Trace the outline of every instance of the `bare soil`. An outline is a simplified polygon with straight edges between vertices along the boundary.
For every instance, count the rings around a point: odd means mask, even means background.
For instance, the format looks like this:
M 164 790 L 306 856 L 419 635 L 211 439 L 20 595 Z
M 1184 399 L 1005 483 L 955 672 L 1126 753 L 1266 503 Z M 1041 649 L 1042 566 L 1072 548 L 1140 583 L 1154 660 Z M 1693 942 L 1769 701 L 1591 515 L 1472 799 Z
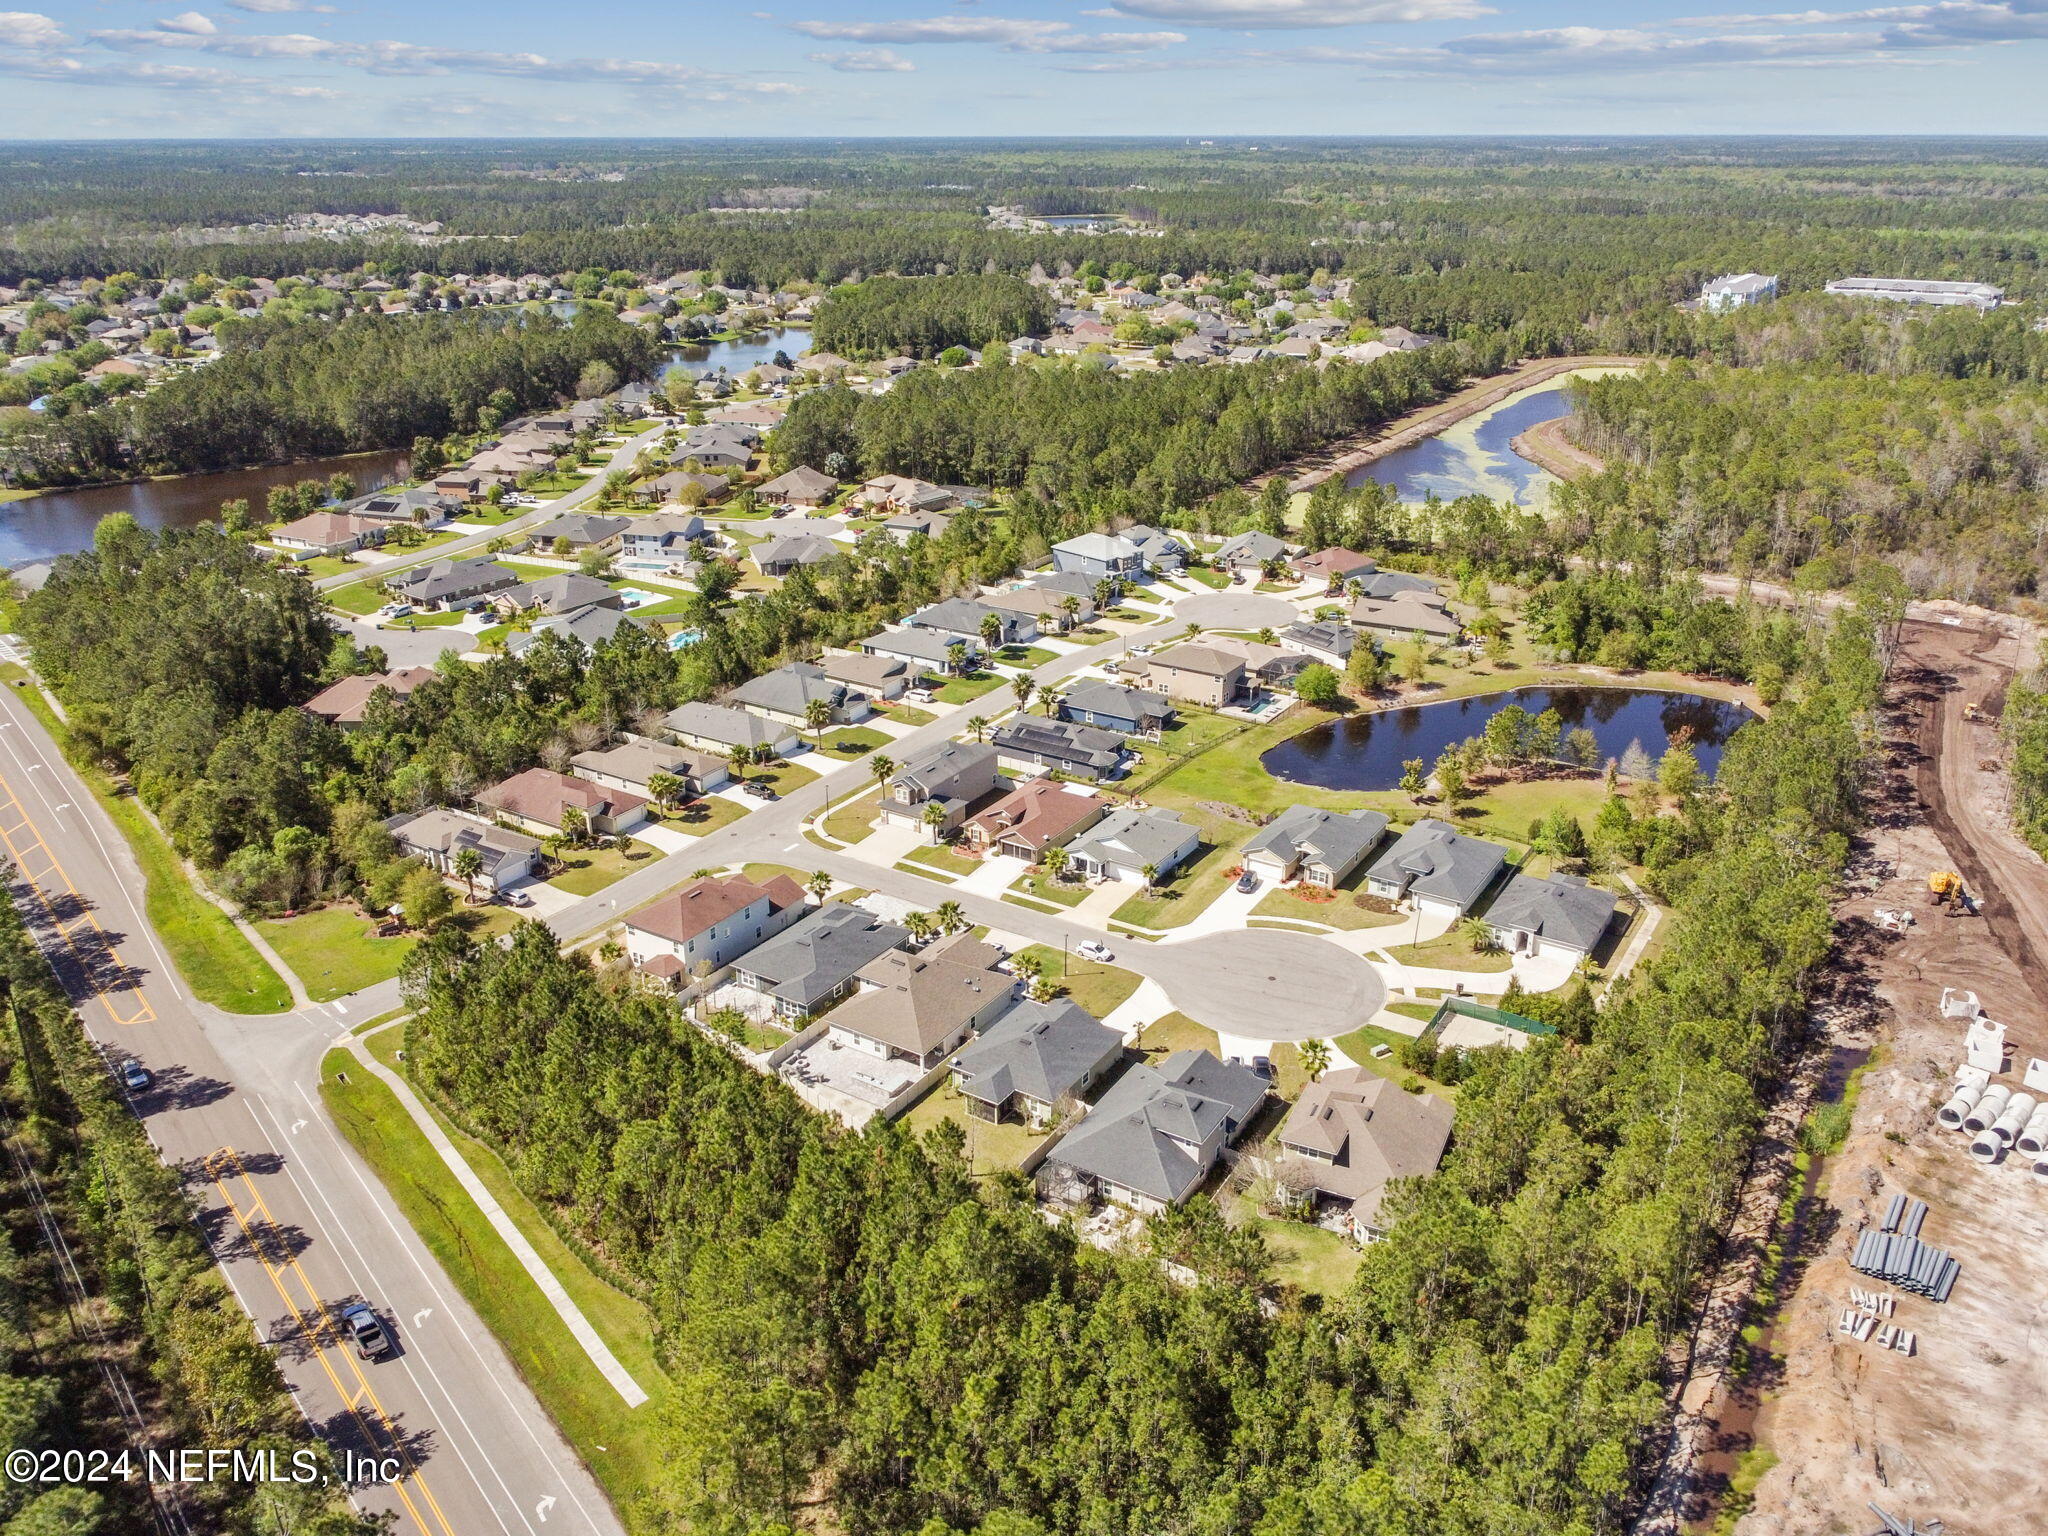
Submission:
M 2033 1178 L 2026 1158 L 1981 1167 L 1967 1156 L 1964 1137 L 1938 1128 L 1933 1116 L 1962 1057 L 1962 1024 L 1939 1014 L 1944 986 L 1968 987 L 2007 1029 L 2015 1088 L 2029 1057 L 2048 1056 L 2048 867 L 2011 832 L 1995 716 L 2022 648 L 2009 631 L 1909 622 L 1901 636 L 1887 756 L 1897 793 L 1870 838 L 1875 880 L 1845 905 L 1845 951 L 1868 985 L 1869 1026 L 1881 1054 L 1865 1073 L 1847 1145 L 1825 1165 L 1804 1230 L 1803 1258 L 1761 1369 L 1744 1389 L 1757 1398 L 1753 1438 L 1778 1458 L 1758 1486 L 1738 1533 L 1863 1533 L 1876 1527 L 1869 1500 L 1902 1517 L 1943 1519 L 1948 1536 L 1987 1536 L 2048 1528 L 2040 1447 L 2048 1441 L 2048 1186 Z M 1961 1278 L 1946 1305 L 1900 1292 L 1894 1321 L 1918 1333 L 1914 1357 L 1855 1343 L 1835 1330 L 1851 1287 L 1880 1288 L 1846 1266 L 1855 1236 L 1898 1191 L 1930 1202 L 1923 1238 L 1956 1254 Z M 1926 879 L 1936 868 L 1959 871 L 1983 915 L 1962 917 L 1932 904 Z M 1917 923 L 1905 936 L 1886 936 L 1865 920 L 1874 908 L 1910 908 Z M 1718 1415 L 1736 1440 L 1747 1439 L 1741 1391 L 1725 1393 Z M 1972 701 L 1988 718 L 1966 720 L 1964 704 Z
M 1515 437 L 1509 445 L 1513 452 L 1538 465 L 1559 479 L 1568 480 L 1602 471 L 1605 466 L 1604 460 L 1582 447 L 1572 438 L 1569 428 L 1572 417 L 1562 417 L 1537 424 Z

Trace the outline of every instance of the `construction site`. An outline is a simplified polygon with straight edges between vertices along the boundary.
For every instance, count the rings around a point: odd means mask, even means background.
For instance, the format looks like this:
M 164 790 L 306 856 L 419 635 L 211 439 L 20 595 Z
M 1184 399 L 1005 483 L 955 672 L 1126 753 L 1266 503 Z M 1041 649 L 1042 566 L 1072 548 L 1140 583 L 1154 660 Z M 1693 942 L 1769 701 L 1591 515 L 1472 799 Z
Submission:
M 2013 832 L 1998 720 L 2013 671 L 2033 663 L 2033 627 L 1978 618 L 1905 623 L 1893 663 L 1883 786 L 1855 885 L 1842 908 L 1839 962 L 1817 1044 L 1817 1097 L 1834 1096 L 1853 1081 L 1853 1113 L 1839 1150 L 1812 1158 L 1787 1232 L 1776 1314 L 1754 1319 L 1753 1343 L 1700 1408 L 1694 1492 L 1720 1494 L 1691 1503 L 1694 1528 L 1766 1534 L 1938 1531 L 1947 1536 L 2000 1536 L 2048 1529 L 2039 1447 L 2048 1441 L 2048 1035 L 2048 866 Z

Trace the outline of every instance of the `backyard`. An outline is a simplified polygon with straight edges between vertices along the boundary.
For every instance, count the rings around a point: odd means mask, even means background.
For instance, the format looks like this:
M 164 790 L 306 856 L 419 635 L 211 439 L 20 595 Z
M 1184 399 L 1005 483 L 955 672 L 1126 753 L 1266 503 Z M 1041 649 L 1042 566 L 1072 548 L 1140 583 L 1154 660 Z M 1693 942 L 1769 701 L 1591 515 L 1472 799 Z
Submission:
M 1023 1159 L 1044 1136 L 1018 1119 L 996 1124 L 969 1114 L 966 1100 L 949 1078 L 944 1080 L 900 1117 L 899 1123 L 921 1138 L 947 1119 L 961 1125 L 966 1131 L 965 1153 L 972 1173 L 983 1175 L 1018 1167 Z

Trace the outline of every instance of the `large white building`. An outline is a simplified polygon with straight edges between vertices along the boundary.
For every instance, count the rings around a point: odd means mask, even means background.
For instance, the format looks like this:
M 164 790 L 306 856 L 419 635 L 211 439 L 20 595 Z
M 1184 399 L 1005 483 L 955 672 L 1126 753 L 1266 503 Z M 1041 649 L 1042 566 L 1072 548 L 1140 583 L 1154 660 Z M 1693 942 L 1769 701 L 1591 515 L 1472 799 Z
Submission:
M 1775 298 L 1778 292 L 1778 278 L 1774 275 L 1752 273 L 1724 276 L 1706 284 L 1701 293 L 1701 306 L 1706 310 L 1719 312 L 1765 302 Z
M 1825 290 L 1829 295 L 1949 307 L 1967 306 L 1987 311 L 1999 307 L 2003 300 L 2003 289 L 1986 283 L 1892 278 L 1846 277 L 1828 283 Z

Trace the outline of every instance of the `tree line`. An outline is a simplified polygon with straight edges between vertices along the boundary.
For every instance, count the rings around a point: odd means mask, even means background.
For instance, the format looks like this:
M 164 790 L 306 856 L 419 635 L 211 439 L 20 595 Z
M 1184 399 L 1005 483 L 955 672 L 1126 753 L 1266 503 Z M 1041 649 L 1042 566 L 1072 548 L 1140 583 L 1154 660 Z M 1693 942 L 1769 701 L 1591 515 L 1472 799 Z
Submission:
M 818 350 L 856 358 L 874 358 L 899 353 L 928 360 L 955 346 L 975 350 L 1022 335 L 1043 333 L 1051 324 L 1052 304 L 1045 292 L 1012 275 L 968 275 L 926 278 L 876 277 L 831 291 L 822 302 L 813 325 L 813 342 Z

